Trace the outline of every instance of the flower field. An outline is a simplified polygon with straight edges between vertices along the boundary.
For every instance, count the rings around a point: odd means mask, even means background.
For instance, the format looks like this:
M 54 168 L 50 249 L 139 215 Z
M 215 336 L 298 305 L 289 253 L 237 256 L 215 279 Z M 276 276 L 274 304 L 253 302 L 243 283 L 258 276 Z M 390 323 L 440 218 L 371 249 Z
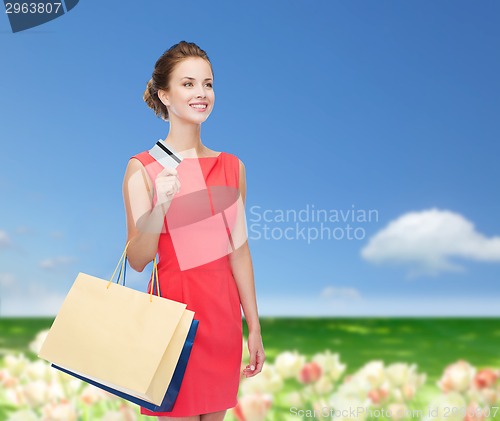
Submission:
M 252 378 L 241 378 L 238 406 L 227 412 L 226 421 L 290 420 L 435 420 L 466 421 L 500 420 L 500 320 L 489 318 L 293 318 L 263 318 L 260 322 L 267 359 L 262 373 Z M 14 319 L 0 318 L 0 421 L 74 421 L 78 420 L 113 421 L 156 420 L 157 418 L 140 415 L 138 407 L 50 367 L 49 363 L 36 357 L 36 353 L 51 323 L 51 319 Z M 248 351 L 245 342 L 242 369 L 248 362 Z

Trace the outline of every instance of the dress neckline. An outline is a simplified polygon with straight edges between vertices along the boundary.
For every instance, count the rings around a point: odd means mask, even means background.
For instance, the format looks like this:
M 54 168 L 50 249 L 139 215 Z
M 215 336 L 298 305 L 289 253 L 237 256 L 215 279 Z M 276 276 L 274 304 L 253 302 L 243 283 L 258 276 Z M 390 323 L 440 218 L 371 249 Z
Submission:
M 195 157 L 197 158 L 191 157 L 181 158 L 184 159 L 214 159 L 214 158 L 216 159 L 220 157 L 223 153 L 224 152 L 220 152 L 217 156 L 199 157 Z

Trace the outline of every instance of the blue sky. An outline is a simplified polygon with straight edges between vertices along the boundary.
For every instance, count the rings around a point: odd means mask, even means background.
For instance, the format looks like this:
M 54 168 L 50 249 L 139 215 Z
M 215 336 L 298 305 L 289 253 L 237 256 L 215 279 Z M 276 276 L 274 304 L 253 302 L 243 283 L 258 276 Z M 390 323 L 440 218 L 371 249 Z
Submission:
M 157 118 L 141 99 L 157 58 L 179 40 L 193 41 L 207 51 L 214 68 L 215 109 L 202 128 L 202 142 L 212 149 L 236 154 L 247 168 L 247 219 L 260 315 L 499 315 L 500 275 L 500 144 L 500 50 L 499 3 L 495 1 L 286 1 L 237 3 L 151 2 L 81 1 L 70 13 L 38 27 L 12 34 L 6 15 L 0 21 L 1 68 L 0 263 L 0 315 L 55 315 L 79 271 L 109 278 L 127 238 L 121 187 L 127 160 L 168 135 L 169 124 Z M 150 265 L 141 274 L 128 270 L 127 285 L 145 291 Z M 326 221 L 294 220 L 291 214 L 322 209 L 332 218 Z M 344 222 L 333 216 L 353 211 Z M 314 236 L 323 229 L 323 237 L 308 240 L 301 235 Z M 288 220 L 278 218 L 288 211 Z M 355 231 L 357 239 L 346 238 Z

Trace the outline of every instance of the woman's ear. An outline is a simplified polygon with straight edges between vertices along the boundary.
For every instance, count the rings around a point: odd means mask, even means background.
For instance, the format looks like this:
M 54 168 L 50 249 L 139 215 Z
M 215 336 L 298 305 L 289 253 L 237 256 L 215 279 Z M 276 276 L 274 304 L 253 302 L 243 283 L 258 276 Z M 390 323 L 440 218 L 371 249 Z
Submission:
M 169 106 L 170 105 L 166 91 L 165 91 L 161 89 L 159 90 L 158 91 L 158 96 L 160 100 L 165 106 Z

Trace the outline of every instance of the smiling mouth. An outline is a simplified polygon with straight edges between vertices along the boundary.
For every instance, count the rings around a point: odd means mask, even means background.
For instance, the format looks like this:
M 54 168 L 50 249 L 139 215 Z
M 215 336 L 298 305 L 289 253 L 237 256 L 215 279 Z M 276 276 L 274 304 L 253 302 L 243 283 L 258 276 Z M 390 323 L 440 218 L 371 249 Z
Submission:
M 205 104 L 193 104 L 189 106 L 196 109 L 206 109 L 207 107 L 207 105 Z

